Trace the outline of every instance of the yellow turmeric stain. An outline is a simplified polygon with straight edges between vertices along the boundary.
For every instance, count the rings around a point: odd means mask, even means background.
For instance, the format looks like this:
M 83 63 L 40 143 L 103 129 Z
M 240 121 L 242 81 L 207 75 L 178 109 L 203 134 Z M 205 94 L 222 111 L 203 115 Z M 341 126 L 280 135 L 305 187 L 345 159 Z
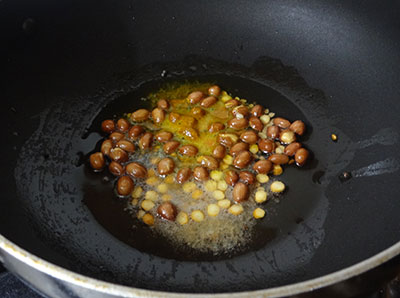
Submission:
M 211 155 L 213 150 L 217 144 L 218 133 L 211 133 L 208 131 L 211 124 L 217 122 L 226 123 L 233 117 L 229 109 L 226 108 L 224 102 L 219 100 L 209 108 L 203 108 L 200 104 L 192 105 L 187 100 L 187 96 L 194 90 L 199 90 L 207 94 L 207 89 L 213 84 L 207 83 L 182 83 L 178 85 L 170 85 L 154 93 L 150 94 L 148 98 L 155 103 L 160 99 L 164 98 L 168 100 L 170 105 L 167 115 L 164 121 L 160 124 L 160 128 L 165 131 L 168 131 L 174 134 L 174 139 L 178 140 L 183 145 L 190 144 L 196 146 L 199 150 L 198 155 Z M 194 162 L 194 157 L 179 156 L 180 162 L 190 164 Z

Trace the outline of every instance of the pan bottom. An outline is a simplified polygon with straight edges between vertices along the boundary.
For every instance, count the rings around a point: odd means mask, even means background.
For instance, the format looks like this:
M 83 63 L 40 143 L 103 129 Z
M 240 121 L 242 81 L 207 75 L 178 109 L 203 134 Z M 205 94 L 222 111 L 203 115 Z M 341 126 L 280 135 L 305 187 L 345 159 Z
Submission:
M 19 200 L 14 200 L 21 210 L 26 210 L 26 217 L 40 241 L 48 246 L 52 253 L 45 254 L 34 246 L 31 250 L 48 260 L 77 272 L 104 280 L 131 286 L 156 290 L 187 292 L 226 292 L 265 288 L 301 280 L 317 272 L 305 270 L 325 241 L 325 222 L 330 204 L 325 194 L 331 181 L 326 174 L 321 176 L 321 171 L 327 170 L 326 157 L 334 157 L 329 143 L 323 141 L 331 130 L 329 122 L 322 112 L 330 108 L 321 92 L 308 87 L 305 81 L 292 68 L 283 66 L 278 60 L 260 58 L 250 68 L 205 58 L 196 59 L 192 57 L 180 62 L 152 65 L 133 73 L 120 75 L 103 86 L 104 90 L 95 96 L 75 98 L 61 98 L 40 114 L 39 126 L 27 140 L 20 153 L 15 173 Z M 124 211 L 125 203 L 113 197 L 112 177 L 105 178 L 89 169 L 86 163 L 90 154 L 99 148 L 103 136 L 99 132 L 102 120 L 116 117 L 145 105 L 141 98 L 170 82 L 180 82 L 193 80 L 218 83 L 224 89 L 242 98 L 257 102 L 289 120 L 304 119 L 308 132 L 302 139 L 304 144 L 315 156 L 304 168 L 287 167 L 279 178 L 288 186 L 288 190 L 279 203 L 272 201 L 266 204 L 267 216 L 256 224 L 252 241 L 244 247 L 228 254 L 216 255 L 189 250 L 178 251 L 175 247 L 151 235 L 144 227 L 132 228 L 135 222 L 128 212 Z M 192 284 L 202 284 L 195 290 Z M 20 237 L 26 238 L 25 231 Z

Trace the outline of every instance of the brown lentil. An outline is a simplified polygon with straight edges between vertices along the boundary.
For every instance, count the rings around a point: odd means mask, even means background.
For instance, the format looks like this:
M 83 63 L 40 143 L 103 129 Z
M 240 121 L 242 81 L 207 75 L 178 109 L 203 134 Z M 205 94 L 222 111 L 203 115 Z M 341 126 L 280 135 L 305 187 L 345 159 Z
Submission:
M 177 214 L 177 210 L 175 206 L 170 202 L 163 202 L 157 209 L 157 211 L 158 215 L 167 220 L 174 221 L 175 221 Z
M 150 114 L 150 112 L 148 110 L 144 109 L 139 109 L 131 114 L 131 120 L 135 122 L 142 122 L 148 119 Z
M 254 144 L 256 143 L 258 139 L 258 135 L 252 130 L 247 130 L 240 135 L 240 139 L 244 142 L 250 144 Z
M 235 99 L 232 99 L 230 100 L 225 103 L 225 107 L 228 108 L 233 108 L 240 105 L 240 102 L 239 101 Z
M 258 143 L 258 146 L 261 151 L 265 153 L 271 153 L 273 152 L 275 148 L 275 144 L 272 140 L 268 139 L 260 139 Z
M 221 123 L 217 122 L 211 124 L 208 131 L 212 133 L 217 132 L 224 129 L 225 127 L 225 125 Z
M 251 162 L 252 158 L 252 154 L 248 151 L 245 150 L 238 153 L 233 162 L 233 164 L 236 168 L 240 168 L 240 169 L 244 168 Z
M 237 118 L 241 117 L 245 117 L 244 118 L 248 116 L 249 112 L 247 107 L 242 105 L 240 106 L 235 107 L 232 111 L 233 116 Z
M 230 154 L 235 157 L 237 155 L 242 151 L 244 150 L 248 150 L 249 149 L 249 145 L 246 143 L 242 142 L 238 142 L 230 148 Z
M 117 130 L 121 132 L 123 132 L 123 133 L 128 131 L 130 127 L 130 124 L 126 119 L 122 118 L 121 118 L 117 121 L 116 126 Z
M 209 96 L 202 100 L 200 105 L 205 108 L 208 108 L 215 104 L 217 102 L 217 98 L 213 96 Z
M 297 134 L 301 136 L 304 134 L 305 130 L 305 126 L 304 122 L 300 120 L 295 120 L 288 128 Z
M 201 91 L 195 91 L 191 93 L 188 96 L 188 100 L 190 104 L 196 104 L 200 102 L 205 96 Z
M 299 166 L 303 166 L 306 162 L 309 156 L 309 154 L 308 150 L 304 148 L 301 148 L 297 150 L 295 154 L 295 160 L 297 165 Z
M 191 110 L 191 114 L 197 119 L 199 119 L 204 116 L 206 112 L 201 108 L 199 107 L 193 107 Z
M 237 130 L 241 130 L 247 128 L 248 124 L 248 120 L 245 118 L 237 119 L 239 118 L 233 118 L 228 122 L 228 126 L 233 129 Z
M 117 142 L 116 147 L 120 148 L 129 153 L 133 153 L 135 150 L 135 145 L 131 142 L 127 140 L 119 140 L 121 141 Z
M 174 123 L 180 119 L 180 115 L 178 113 L 172 112 L 169 114 L 169 120 L 173 123 Z
M 255 176 L 254 174 L 248 171 L 241 171 L 239 174 L 240 181 L 244 182 L 245 184 L 250 185 L 254 183 L 256 181 Z
M 255 171 L 260 174 L 266 174 L 270 172 L 273 166 L 271 161 L 269 160 L 260 160 L 255 163 L 254 163 L 253 167 L 254 171 Z
M 165 131 L 160 131 L 162 132 L 158 132 L 155 136 L 155 139 L 160 142 L 164 143 L 170 141 L 172 139 L 173 135 L 171 132 Z
M 157 107 L 161 109 L 165 110 L 169 108 L 169 104 L 167 100 L 165 99 L 160 99 L 157 103 Z
M 239 180 L 239 176 L 235 171 L 231 170 L 230 170 L 225 173 L 225 180 L 228 185 L 234 186 L 237 182 Z
M 181 168 L 177 173 L 176 177 L 176 181 L 180 184 L 182 184 L 191 178 L 192 174 L 192 170 L 189 168 Z
M 226 151 L 225 147 L 219 144 L 217 144 L 212 153 L 212 155 L 214 158 L 221 159 L 226 155 Z
M 264 126 L 261 121 L 258 117 L 252 116 L 251 118 L 250 116 L 249 122 L 249 126 L 253 129 L 259 132 L 262 131 Z
M 274 125 L 279 127 L 283 129 L 287 129 L 291 125 L 290 121 L 289 121 L 286 119 L 279 117 L 273 119 L 273 123 Z
M 161 175 L 167 175 L 173 172 L 173 171 L 175 167 L 174 161 L 170 158 L 164 158 L 158 163 L 157 167 L 158 173 Z
M 267 159 L 270 161 L 274 164 L 279 164 L 277 165 L 286 164 L 289 162 L 289 157 L 287 155 L 283 154 L 273 154 Z
M 118 194 L 122 196 L 126 196 L 131 194 L 134 188 L 134 184 L 131 178 L 127 176 L 123 176 L 119 178 L 117 182 L 117 190 Z
M 103 132 L 108 133 L 112 133 L 115 129 L 115 125 L 113 120 L 104 120 L 101 125 L 101 128 Z
M 115 143 L 125 138 L 125 135 L 119 132 L 114 132 L 109 135 L 109 139 L 111 140 Z
M 139 145 L 140 149 L 144 150 L 146 149 L 150 149 L 152 145 L 153 139 L 153 134 L 149 132 L 146 132 L 139 140 Z
M 274 139 L 274 140 L 278 138 L 280 133 L 280 130 L 278 126 L 276 126 L 272 125 L 274 126 L 269 126 L 267 129 L 267 136 L 272 139 Z
M 229 133 L 230 134 L 226 133 L 227 134 L 219 134 L 218 137 L 218 142 L 222 145 L 229 148 L 233 146 L 236 142 L 237 144 L 238 137 L 237 135 Z
M 208 94 L 218 97 L 216 96 L 219 96 L 221 92 L 221 88 L 219 86 L 215 85 L 213 86 L 211 86 L 208 90 Z
M 294 142 L 285 147 L 284 152 L 286 155 L 291 156 L 295 155 L 296 151 L 302 146 L 301 143 L 297 142 Z
M 209 174 L 206 168 L 199 166 L 200 167 L 195 167 L 193 171 L 193 175 L 196 180 L 200 181 L 204 181 L 208 179 L 209 175 Z
M 128 133 L 129 138 L 134 139 L 136 139 L 144 132 L 144 128 L 142 126 L 138 125 L 135 125 L 131 127 Z
M 136 178 L 146 178 L 147 176 L 147 169 L 142 165 L 136 162 L 132 162 L 126 165 L 126 173 Z
M 263 115 L 264 111 L 264 108 L 260 105 L 256 105 L 251 109 L 250 114 L 255 117 L 259 117 Z
M 152 112 L 152 117 L 155 124 L 159 124 L 163 122 L 165 118 L 165 111 L 160 108 L 154 108 Z
M 109 139 L 105 140 L 104 140 L 101 146 L 101 151 L 103 154 L 108 156 L 110 154 L 110 150 L 113 148 L 113 144 L 111 140 Z
M 127 152 L 123 150 L 120 148 L 114 148 L 110 150 L 110 152 L 109 157 L 114 161 L 121 163 L 125 162 L 128 160 L 128 156 Z
M 110 173 L 116 176 L 122 176 L 120 175 L 124 174 L 124 169 L 122 165 L 114 161 L 112 161 L 109 165 L 109 169 Z
M 105 166 L 105 162 L 103 153 L 99 152 L 98 152 L 91 154 L 89 159 L 91 167 L 95 170 L 100 170 Z
M 232 196 L 234 201 L 239 203 L 247 200 L 249 196 L 249 187 L 244 183 L 240 182 L 236 183 L 236 184 L 233 189 Z
M 176 151 L 180 144 L 178 141 L 168 141 L 163 145 L 163 149 L 166 154 L 170 154 Z
M 184 145 L 179 148 L 179 153 L 183 155 L 190 156 L 195 156 L 198 152 L 198 150 L 195 146 L 191 145 Z
M 203 156 L 201 160 L 201 165 L 205 167 L 210 170 L 214 170 L 218 168 L 219 164 L 219 163 L 214 157 L 210 156 Z

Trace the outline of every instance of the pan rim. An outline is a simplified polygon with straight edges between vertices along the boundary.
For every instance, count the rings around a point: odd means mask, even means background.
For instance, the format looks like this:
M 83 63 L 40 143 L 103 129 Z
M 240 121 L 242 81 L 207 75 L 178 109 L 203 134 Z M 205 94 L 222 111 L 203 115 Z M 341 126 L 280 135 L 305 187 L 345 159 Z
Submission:
M 384 263 L 394 257 L 400 254 L 400 241 L 394 244 L 388 248 L 373 256 L 360 262 L 340 270 L 312 279 L 292 284 L 260 290 L 241 292 L 232 292 L 212 294 L 213 293 L 184 293 L 166 292 L 136 288 L 112 283 L 85 276 L 49 262 L 31 253 L 20 247 L 0 234 L 0 249 L 27 265 L 43 273 L 66 282 L 88 289 L 107 294 L 125 297 L 166 297 L 170 298 L 175 297 L 187 297 L 188 295 L 202 297 L 236 297 L 234 298 L 259 296 L 278 297 L 299 294 L 315 290 L 343 281 L 372 269 Z

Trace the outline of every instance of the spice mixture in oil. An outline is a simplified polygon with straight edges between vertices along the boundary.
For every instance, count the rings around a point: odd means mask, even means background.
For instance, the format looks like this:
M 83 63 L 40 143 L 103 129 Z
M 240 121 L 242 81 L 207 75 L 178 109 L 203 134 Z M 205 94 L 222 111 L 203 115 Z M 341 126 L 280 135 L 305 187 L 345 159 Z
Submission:
M 103 120 L 101 128 L 107 135 L 102 144 L 100 152 L 93 153 L 90 157 L 90 165 L 96 171 L 108 171 L 116 176 L 115 195 L 121 200 L 126 200 L 126 210 L 148 227 L 150 232 L 156 233 L 176 245 L 214 254 L 225 253 L 246 245 L 258 220 L 267 216 L 265 203 L 273 196 L 280 195 L 285 191 L 285 184 L 276 178 L 283 173 L 284 166 L 293 164 L 304 166 L 310 154 L 298 140 L 305 133 L 305 125 L 300 119 L 293 122 L 277 116 L 267 108 L 232 95 L 215 85 L 201 83 L 171 84 L 146 97 L 152 109 L 140 109 L 124 115 L 118 120 Z

